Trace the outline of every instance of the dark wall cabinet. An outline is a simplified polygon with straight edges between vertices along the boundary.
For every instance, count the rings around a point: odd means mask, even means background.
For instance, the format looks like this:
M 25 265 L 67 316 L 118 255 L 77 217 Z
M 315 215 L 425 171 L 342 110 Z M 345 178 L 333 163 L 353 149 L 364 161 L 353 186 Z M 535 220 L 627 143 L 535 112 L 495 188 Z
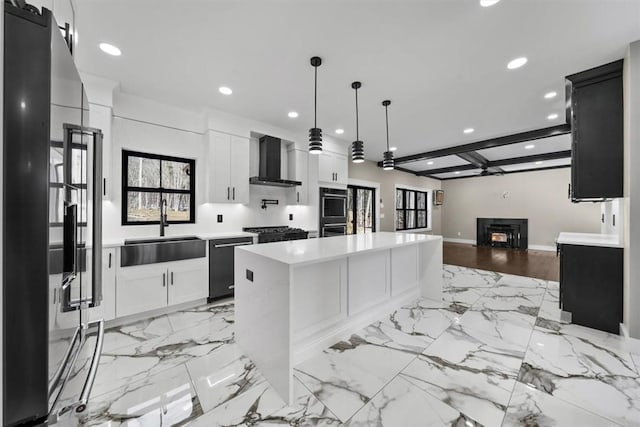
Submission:
M 622 321 L 623 309 L 623 248 L 618 248 L 562 244 L 560 248 L 560 308 L 572 314 L 572 323 L 617 334 L 619 333 L 619 325 Z
M 623 197 L 623 84 L 622 79 L 623 59 L 615 62 L 566 77 L 567 121 L 572 126 L 572 173 L 570 189 L 570 198 L 575 202 L 598 199 Z

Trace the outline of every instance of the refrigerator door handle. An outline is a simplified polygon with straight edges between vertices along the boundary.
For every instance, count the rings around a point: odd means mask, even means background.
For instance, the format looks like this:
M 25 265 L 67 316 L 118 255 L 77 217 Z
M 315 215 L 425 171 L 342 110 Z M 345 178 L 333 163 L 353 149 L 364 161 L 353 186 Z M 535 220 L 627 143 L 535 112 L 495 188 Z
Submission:
M 98 334 L 88 374 L 81 393 L 80 398 L 76 405 L 75 411 L 78 413 L 84 412 L 86 408 L 95 379 L 102 352 L 104 336 L 104 320 L 102 319 L 89 323 L 89 327 L 96 324 L 98 327 Z

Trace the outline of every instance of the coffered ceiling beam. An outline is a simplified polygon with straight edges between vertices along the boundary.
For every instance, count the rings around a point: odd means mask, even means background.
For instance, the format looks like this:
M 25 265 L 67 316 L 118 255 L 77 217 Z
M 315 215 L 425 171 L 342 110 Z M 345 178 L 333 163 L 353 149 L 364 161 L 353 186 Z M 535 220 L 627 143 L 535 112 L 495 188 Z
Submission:
M 399 157 L 395 159 L 395 165 L 399 164 L 429 159 L 451 155 L 497 147 L 512 144 L 547 138 L 570 133 L 571 129 L 570 124 L 563 124 L 550 127 L 508 135 L 453 147 L 425 152 L 407 156 Z
M 500 174 L 509 174 L 525 172 L 540 171 L 546 170 L 550 170 L 570 167 L 570 165 L 560 165 L 558 166 L 554 166 L 537 168 L 521 169 L 523 170 L 505 171 Z M 457 176 L 453 177 L 441 178 L 434 177 L 435 179 L 439 179 L 442 181 L 458 179 L 471 178 L 478 177 L 481 175 L 469 175 L 465 176 Z
M 553 152 L 527 156 L 518 157 L 493 161 L 489 161 L 488 164 L 489 167 L 496 167 L 509 165 L 526 163 L 540 161 L 553 160 L 567 158 L 571 158 L 571 150 Z

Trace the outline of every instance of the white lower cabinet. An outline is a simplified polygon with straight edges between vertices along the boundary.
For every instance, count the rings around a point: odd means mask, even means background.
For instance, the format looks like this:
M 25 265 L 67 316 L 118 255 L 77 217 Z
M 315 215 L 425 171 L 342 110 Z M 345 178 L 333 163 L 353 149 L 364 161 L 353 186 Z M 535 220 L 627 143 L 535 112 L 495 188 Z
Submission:
M 120 317 L 157 309 L 172 305 L 195 300 L 206 297 L 208 293 L 208 268 L 207 257 L 189 260 L 125 267 L 121 267 L 118 273 L 116 307 L 116 316 Z
M 167 271 L 163 264 L 150 264 L 138 266 L 124 267 L 119 269 L 117 285 L 116 313 L 117 317 L 121 317 L 146 311 L 157 309 L 167 305 L 167 289 L 166 287 Z
M 168 272 L 169 281 L 168 294 L 168 305 L 173 305 L 196 300 L 208 297 L 208 264 L 205 257 L 197 259 L 182 261 L 173 263 Z
M 102 293 L 99 306 L 88 309 L 90 322 L 101 319 L 106 321 L 113 320 L 116 316 L 116 248 L 110 248 L 102 250 Z
M 390 293 L 390 251 L 380 251 L 360 255 L 356 255 L 348 257 L 348 312 L 350 316 L 361 312 L 384 301 L 389 299 Z

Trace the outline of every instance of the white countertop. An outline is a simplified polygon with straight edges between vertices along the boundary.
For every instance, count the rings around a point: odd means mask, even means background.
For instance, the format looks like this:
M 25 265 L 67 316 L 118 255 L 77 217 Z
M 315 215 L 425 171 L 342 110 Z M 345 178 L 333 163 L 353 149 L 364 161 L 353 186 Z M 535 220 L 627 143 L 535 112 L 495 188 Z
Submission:
M 613 235 L 590 233 L 581 233 L 561 232 L 557 240 L 557 244 L 566 244 L 588 246 L 610 247 L 623 248 L 624 244 L 621 238 L 617 235 Z
M 258 234 L 239 231 L 235 232 L 231 231 L 229 232 L 201 233 L 190 234 L 187 236 L 195 236 L 201 239 L 206 240 L 242 237 L 254 237 Z M 116 239 L 103 239 L 102 246 L 104 248 L 124 246 L 125 238 L 118 238 Z M 149 237 L 133 237 L 132 240 L 139 239 L 148 239 L 161 238 L 158 236 L 151 236 Z M 163 237 L 168 238 L 174 238 L 185 237 L 183 236 L 173 236 L 169 235 Z
M 301 240 L 267 243 L 249 246 L 240 246 L 235 249 L 251 252 L 286 264 L 305 264 L 336 259 L 351 255 L 409 245 L 437 241 L 442 242 L 442 236 L 419 234 L 387 232 L 376 232 L 371 233 Z

